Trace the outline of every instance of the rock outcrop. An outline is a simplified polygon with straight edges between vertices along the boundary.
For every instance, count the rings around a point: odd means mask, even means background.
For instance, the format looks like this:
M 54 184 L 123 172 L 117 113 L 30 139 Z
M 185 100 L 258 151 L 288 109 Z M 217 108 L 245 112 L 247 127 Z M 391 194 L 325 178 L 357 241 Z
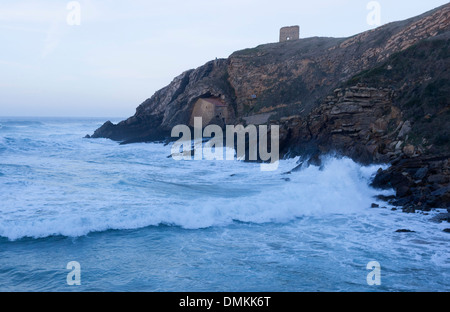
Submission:
M 411 121 L 405 119 L 405 114 L 396 106 L 398 94 L 391 89 L 385 88 L 378 89 L 361 84 L 351 87 L 334 90 L 334 95 L 328 96 L 325 101 L 306 118 L 295 117 L 282 119 L 280 138 L 284 153 L 288 155 L 305 155 L 314 163 L 321 154 L 335 153 L 341 155 L 345 155 L 363 164 L 382 163 L 390 163 L 391 167 L 386 170 L 380 169 L 372 184 L 374 187 L 382 189 L 394 188 L 397 193 L 396 198 L 390 198 L 391 204 L 404 207 L 405 212 L 413 212 L 417 209 L 424 210 L 437 207 L 445 208 L 450 206 L 450 166 L 450 154 L 447 146 L 438 151 L 431 145 L 426 133 L 421 136 L 423 144 L 415 145 L 414 127 Z
M 389 170 L 381 170 L 374 180 L 375 187 L 396 189 L 398 196 L 392 201 L 410 211 L 435 207 L 450 207 L 449 172 L 450 138 L 450 76 L 449 69 L 450 3 L 415 18 L 385 25 L 349 38 L 311 38 L 263 45 L 233 53 L 229 58 L 212 61 L 196 69 L 186 71 L 139 106 L 135 115 L 117 125 L 107 122 L 93 134 L 92 138 L 105 137 L 125 143 L 154 141 L 168 139 L 172 128 L 179 124 L 188 125 L 197 99 L 211 97 L 220 98 L 228 108 L 228 124 L 249 123 L 257 120 L 280 125 L 280 145 L 283 156 L 302 155 L 317 159 L 318 155 L 333 152 L 350 157 L 362 163 L 391 163 Z
M 374 180 L 373 185 L 380 188 L 394 188 L 397 192 L 397 196 L 391 203 L 404 207 L 406 211 L 427 210 L 433 207 L 450 207 L 450 172 L 449 168 L 450 156 L 450 98 L 450 72 L 450 41 L 447 33 L 433 38 L 420 42 L 409 48 L 393 55 L 379 65 L 352 78 L 325 98 L 306 118 L 295 116 L 281 120 L 282 129 L 281 136 L 284 153 L 297 155 L 306 153 L 314 159 L 321 154 L 333 152 L 350 157 L 364 164 L 379 163 L 388 163 L 392 166 L 385 171 L 381 170 Z

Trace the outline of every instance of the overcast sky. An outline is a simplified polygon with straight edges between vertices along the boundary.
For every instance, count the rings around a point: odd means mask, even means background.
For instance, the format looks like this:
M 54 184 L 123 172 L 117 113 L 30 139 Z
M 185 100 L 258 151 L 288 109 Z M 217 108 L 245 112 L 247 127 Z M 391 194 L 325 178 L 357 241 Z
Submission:
M 377 27 L 368 24 L 367 17 L 373 10 L 367 8 L 368 0 L 270 0 L 130 0 L 126 1 L 110 0 L 78 0 L 79 12 L 76 6 L 67 6 L 70 1 L 60 0 L 0 0 L 0 116 L 58 116 L 127 117 L 133 115 L 137 106 L 185 70 L 198 67 L 215 58 L 227 58 L 233 51 L 278 41 L 279 29 L 284 26 L 300 25 L 302 37 L 321 36 L 346 37 Z M 381 24 L 404 19 L 418 15 L 448 2 L 439 0 L 380 0 Z M 80 25 L 69 25 L 77 22 L 79 16 Z

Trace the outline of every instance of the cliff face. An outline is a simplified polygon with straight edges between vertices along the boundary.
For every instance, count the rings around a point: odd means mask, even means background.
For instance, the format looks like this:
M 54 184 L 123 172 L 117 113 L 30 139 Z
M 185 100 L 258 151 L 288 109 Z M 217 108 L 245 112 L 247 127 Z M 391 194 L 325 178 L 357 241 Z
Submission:
M 449 15 L 450 5 L 446 5 L 423 15 L 405 21 L 393 23 L 349 38 L 313 38 L 262 45 L 255 48 L 235 52 L 227 59 L 212 61 L 194 70 L 186 71 L 174 79 L 171 84 L 157 92 L 137 108 L 135 115 L 117 125 L 107 123 L 95 132 L 94 137 L 104 137 L 122 141 L 150 141 L 165 137 L 172 127 L 178 124 L 188 124 L 194 103 L 199 97 L 217 96 L 222 95 L 231 112 L 231 122 L 238 123 L 245 117 L 261 114 L 270 114 L 270 119 L 274 120 L 295 115 L 306 116 L 333 90 L 344 82 L 362 71 L 373 68 L 397 52 L 402 51 L 423 40 L 435 37 L 449 30 L 450 19 Z
M 387 172 L 380 172 L 374 183 L 377 187 L 394 187 L 398 192 L 398 198 L 422 207 L 449 205 L 448 170 L 450 124 L 449 77 L 450 3 L 415 18 L 390 24 L 349 38 L 312 38 L 264 45 L 236 52 L 227 59 L 212 61 L 194 70 L 187 71 L 175 78 L 170 85 L 160 90 L 138 107 L 134 116 L 115 125 L 107 121 L 92 137 L 106 137 L 126 143 L 160 140 L 168 137 L 173 126 L 188 123 L 196 100 L 205 97 L 220 97 L 228 107 L 229 125 L 261 120 L 280 125 L 281 152 L 285 155 L 309 155 L 314 157 L 323 153 L 336 152 L 364 163 L 389 163 L 394 164 Z
M 158 140 L 162 140 L 170 136 L 170 131 L 175 125 L 182 124 L 189 124 L 190 115 L 195 101 L 202 97 L 218 96 L 226 93 L 225 101 L 230 107 L 234 107 L 235 99 L 232 88 L 228 81 L 227 60 L 216 60 L 208 63 L 194 70 L 189 70 L 183 73 L 172 81 L 170 85 L 156 92 L 152 97 L 141 104 L 136 110 L 135 115 L 117 125 L 107 122 L 90 137 L 95 138 L 101 137 L 108 138 L 126 143 L 141 142 L 146 142 Z M 232 109 L 232 119 L 234 119 L 234 109 Z
M 364 163 L 387 163 L 402 155 L 413 157 L 424 155 L 450 154 L 449 138 L 450 134 L 450 98 L 450 71 L 450 43 L 448 33 L 425 40 L 403 51 L 396 53 L 377 66 L 362 72 L 348 80 L 324 98 L 306 117 L 293 116 L 279 120 L 283 130 L 282 139 L 286 148 L 285 152 L 301 153 L 298 148 L 312 142 L 320 153 L 336 151 Z
M 397 198 L 391 201 L 401 206 L 407 211 L 418 209 L 426 210 L 432 207 L 450 207 L 450 97 L 450 42 L 449 33 L 447 32 L 435 37 L 425 40 L 392 55 L 380 64 L 353 77 L 323 99 L 321 103 L 305 117 L 296 116 L 281 119 L 282 130 L 281 137 L 284 154 L 300 155 L 305 153 L 315 159 L 321 154 L 333 152 L 350 157 L 362 163 L 389 163 L 393 165 L 387 170 L 379 172 L 373 183 L 376 188 L 394 188 L 397 192 Z

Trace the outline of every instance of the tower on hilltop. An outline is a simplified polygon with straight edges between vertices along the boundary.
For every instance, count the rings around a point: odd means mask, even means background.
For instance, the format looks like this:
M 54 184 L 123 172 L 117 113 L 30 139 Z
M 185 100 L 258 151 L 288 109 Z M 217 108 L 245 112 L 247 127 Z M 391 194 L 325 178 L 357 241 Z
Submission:
M 294 40 L 298 40 L 300 37 L 300 27 L 298 26 L 291 26 L 289 27 L 284 27 L 280 29 L 280 40 L 278 41 L 282 42 Z

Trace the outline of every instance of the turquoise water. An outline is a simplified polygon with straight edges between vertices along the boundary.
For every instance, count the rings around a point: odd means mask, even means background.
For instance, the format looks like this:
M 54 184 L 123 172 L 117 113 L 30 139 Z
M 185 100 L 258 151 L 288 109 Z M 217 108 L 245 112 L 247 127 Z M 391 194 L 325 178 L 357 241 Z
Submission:
M 283 174 L 297 166 L 298 159 L 281 160 L 278 171 L 261 173 L 259 165 L 235 161 L 176 161 L 170 158 L 170 145 L 156 144 L 136 144 L 123 146 L 105 139 L 82 139 L 103 123 L 103 119 L 0 118 L 0 291 L 450 291 L 450 234 L 442 232 L 448 225 L 429 222 L 432 215 L 417 214 L 409 215 L 387 209 L 370 209 L 380 191 L 369 188 L 369 180 L 380 166 L 362 167 L 349 159 L 330 157 L 326 158 L 322 167 L 306 167 L 289 175 Z M 366 267 L 372 260 L 381 264 L 381 285 L 369 286 L 366 278 L 370 271 Z M 80 263 L 81 286 L 69 286 L 66 279 L 71 270 L 65 267 L 71 260 Z M 415 233 L 396 233 L 396 229 L 410 229 Z

